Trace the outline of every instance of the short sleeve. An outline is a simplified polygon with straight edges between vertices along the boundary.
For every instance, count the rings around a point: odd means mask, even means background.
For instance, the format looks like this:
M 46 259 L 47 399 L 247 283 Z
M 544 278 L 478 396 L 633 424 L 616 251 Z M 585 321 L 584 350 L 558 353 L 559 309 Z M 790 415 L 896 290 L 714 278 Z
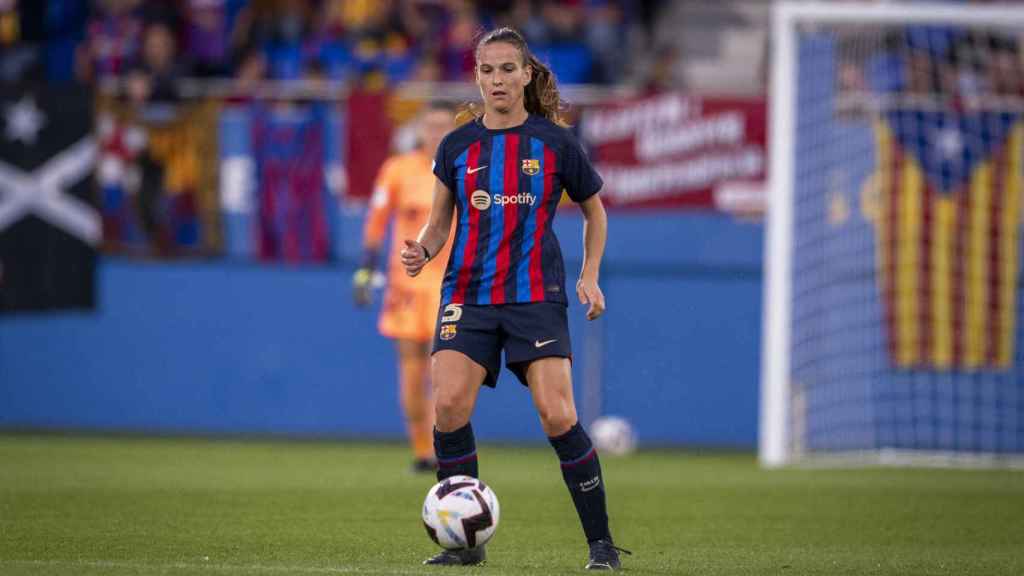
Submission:
M 603 187 L 603 181 L 594 168 L 586 152 L 575 138 L 570 138 L 565 148 L 562 174 L 563 184 L 570 198 L 575 202 L 580 203 L 597 193 Z
M 448 156 L 449 144 L 449 138 L 447 135 L 438 146 L 432 168 L 434 175 L 450 190 L 455 190 L 451 166 L 451 162 Z

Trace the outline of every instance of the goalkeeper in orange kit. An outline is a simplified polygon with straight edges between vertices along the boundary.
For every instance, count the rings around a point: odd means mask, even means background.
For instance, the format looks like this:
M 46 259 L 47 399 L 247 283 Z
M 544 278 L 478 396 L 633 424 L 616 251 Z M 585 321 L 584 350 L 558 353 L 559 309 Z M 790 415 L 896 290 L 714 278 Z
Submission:
M 400 259 L 400 250 L 394 249 L 388 259 L 388 280 L 378 327 L 381 334 L 396 341 L 399 365 L 400 397 L 414 458 L 413 471 L 432 472 L 436 466 L 433 448 L 434 407 L 429 382 L 429 357 L 440 301 L 440 288 L 448 256 L 446 249 L 415 278 L 405 275 Z M 435 178 L 432 171 L 433 156 L 442 138 L 454 128 L 454 112 L 444 105 L 432 104 L 421 113 L 418 122 L 418 145 L 415 150 L 389 158 L 381 168 L 377 178 L 364 231 L 364 259 L 354 278 L 354 297 L 357 305 L 366 306 L 371 302 L 372 283 L 388 224 L 393 220 L 393 245 L 401 245 L 401 239 L 416 237 L 427 221 L 431 208 Z

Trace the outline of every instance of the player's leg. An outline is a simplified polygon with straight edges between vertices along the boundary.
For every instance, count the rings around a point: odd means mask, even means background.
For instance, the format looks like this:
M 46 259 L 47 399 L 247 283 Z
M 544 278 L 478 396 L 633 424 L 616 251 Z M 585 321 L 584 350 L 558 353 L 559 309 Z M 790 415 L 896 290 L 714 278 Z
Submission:
M 478 469 L 475 440 L 470 420 L 480 388 L 487 377 L 487 370 L 460 351 L 447 349 L 435 352 L 431 359 L 431 379 L 433 383 L 435 412 L 434 446 L 439 465 L 437 476 L 439 481 L 454 475 L 478 476 Z
M 445 306 L 439 316 L 431 359 L 431 379 L 434 391 L 435 413 L 434 444 L 439 466 L 437 476 L 439 482 L 454 475 L 479 476 L 474 433 L 470 420 L 481 385 L 495 386 L 499 366 L 502 341 L 495 313 L 491 307 L 450 304 Z M 467 550 L 451 551 L 446 550 L 423 562 L 430 565 L 475 565 L 485 561 L 486 555 L 484 546 Z
M 543 428 L 559 458 L 563 477 L 581 522 L 590 550 L 587 569 L 617 569 L 620 565 L 617 548 L 613 547 L 607 514 L 605 488 L 599 459 L 589 437 L 578 419 L 573 396 L 570 360 L 564 357 L 547 357 L 531 361 L 525 369 L 525 376 Z
M 407 416 L 410 436 L 416 458 L 413 469 L 418 472 L 436 471 L 437 467 L 433 446 L 434 406 L 432 387 L 429 376 L 431 344 L 434 334 L 440 302 L 440 294 L 436 287 L 420 287 L 410 291 L 407 310 L 408 314 L 407 341 L 399 351 L 403 361 L 402 373 L 403 377 L 402 400 Z
M 413 470 L 419 472 L 433 471 L 436 467 L 433 445 L 433 424 L 434 414 L 433 401 L 429 385 L 429 344 L 411 339 L 400 339 L 395 341 L 399 359 L 400 387 L 400 400 L 406 423 L 407 431 L 414 456 Z
M 549 438 L 560 436 L 568 432 L 578 421 L 571 382 L 571 364 L 568 358 L 551 356 L 531 361 L 526 367 L 525 373 L 528 385 L 544 431 Z
M 453 475 L 478 476 L 475 440 L 470 420 L 481 385 L 494 386 L 500 366 L 501 340 L 495 313 L 490 307 L 447 304 L 439 315 L 433 347 L 430 374 L 434 392 L 435 412 L 434 446 L 439 465 L 438 481 Z
M 432 329 L 424 330 L 418 322 L 416 305 L 419 291 L 392 284 L 385 293 L 378 327 L 381 333 L 395 341 L 398 362 L 399 390 L 400 403 L 406 423 L 409 442 L 415 457 L 413 471 L 425 468 L 427 472 L 433 469 L 432 427 L 433 409 L 426 404 L 429 400 L 429 390 L 426 375 L 429 364 L 429 341 L 432 335 Z
M 434 384 L 436 423 L 434 429 L 434 443 L 439 465 L 437 475 L 439 481 L 457 475 L 479 476 L 475 440 L 470 420 L 480 387 L 488 376 L 488 370 L 461 352 L 449 349 L 435 351 L 431 359 L 431 379 Z M 486 559 L 485 547 L 481 546 L 468 550 L 445 550 L 425 560 L 424 564 L 445 566 L 482 564 Z
M 502 318 L 502 326 L 508 335 L 505 345 L 508 366 L 529 388 L 543 428 L 560 460 L 562 475 L 578 513 L 591 553 L 587 567 L 594 569 L 618 568 L 619 564 L 617 552 L 611 543 L 606 506 L 605 488 L 599 459 L 588 435 L 578 420 L 573 394 L 571 371 L 571 346 L 566 305 L 545 302 L 511 306 Z
M 603 480 L 598 457 L 589 437 L 578 420 L 573 397 L 570 362 L 567 358 L 549 357 L 532 361 L 525 371 L 533 401 L 540 417 L 542 426 L 560 461 L 563 478 L 569 490 L 578 513 L 588 542 L 610 538 Z

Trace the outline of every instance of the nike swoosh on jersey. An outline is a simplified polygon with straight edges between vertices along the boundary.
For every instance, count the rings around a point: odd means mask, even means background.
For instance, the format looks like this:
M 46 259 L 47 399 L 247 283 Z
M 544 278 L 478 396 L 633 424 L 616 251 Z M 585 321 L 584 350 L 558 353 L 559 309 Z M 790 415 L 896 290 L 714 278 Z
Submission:
M 550 339 L 552 340 L 540 341 L 535 341 L 535 344 L 534 342 L 536 348 L 540 348 L 557 341 L 557 339 Z
M 484 165 L 476 168 L 467 168 L 467 174 L 472 174 L 476 172 L 484 169 L 488 167 L 488 165 Z

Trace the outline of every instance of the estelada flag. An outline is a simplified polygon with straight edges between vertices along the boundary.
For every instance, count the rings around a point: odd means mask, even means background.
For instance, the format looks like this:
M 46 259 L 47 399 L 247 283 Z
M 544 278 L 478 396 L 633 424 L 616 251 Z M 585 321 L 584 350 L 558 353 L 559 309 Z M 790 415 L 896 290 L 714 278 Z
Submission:
M 877 259 L 879 286 L 883 301 L 889 358 L 894 367 L 908 369 L 967 370 L 1004 370 L 1010 367 L 1014 358 L 1020 217 L 1021 161 L 1024 128 L 1017 113 L 993 111 L 965 111 L 948 108 L 927 110 L 906 108 L 883 113 L 875 124 L 878 205 L 877 224 Z

